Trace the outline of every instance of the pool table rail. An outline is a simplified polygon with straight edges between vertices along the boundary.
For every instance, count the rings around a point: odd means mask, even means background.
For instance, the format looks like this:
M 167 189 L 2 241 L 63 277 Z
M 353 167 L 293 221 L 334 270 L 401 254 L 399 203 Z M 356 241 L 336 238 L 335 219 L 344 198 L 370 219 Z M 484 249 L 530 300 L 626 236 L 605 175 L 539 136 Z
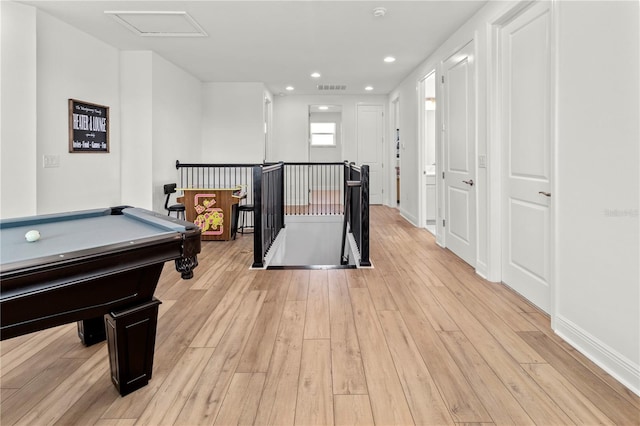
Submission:
M 155 291 L 156 285 L 165 262 L 174 259 L 182 250 L 182 238 L 176 234 L 170 240 L 137 242 L 135 248 L 127 247 L 105 252 L 87 253 L 53 263 L 3 270 L 0 276 L 0 340 L 72 322 L 103 315 L 114 309 L 126 308 L 151 299 Z M 26 262 L 15 262 L 22 265 Z

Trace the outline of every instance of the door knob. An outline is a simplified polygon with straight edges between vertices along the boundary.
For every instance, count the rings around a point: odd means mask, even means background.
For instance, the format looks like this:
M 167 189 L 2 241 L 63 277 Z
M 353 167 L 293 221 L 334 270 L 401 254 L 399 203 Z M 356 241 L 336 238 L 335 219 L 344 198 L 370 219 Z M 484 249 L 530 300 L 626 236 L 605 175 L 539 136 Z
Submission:
M 538 193 L 547 197 L 550 197 L 551 195 L 551 193 L 542 191 L 539 191 Z
M 468 185 L 473 186 L 474 184 L 473 180 L 471 179 L 467 181 L 463 180 L 463 183 L 468 184 Z

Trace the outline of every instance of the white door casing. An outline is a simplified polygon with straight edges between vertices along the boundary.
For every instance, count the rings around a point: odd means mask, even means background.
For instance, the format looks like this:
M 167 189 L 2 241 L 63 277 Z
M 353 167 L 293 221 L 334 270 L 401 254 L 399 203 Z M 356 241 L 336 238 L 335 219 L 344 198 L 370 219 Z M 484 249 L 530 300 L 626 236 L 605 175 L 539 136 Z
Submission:
M 392 154 L 388 163 L 389 165 L 386 172 L 390 177 L 388 194 L 389 199 L 388 201 L 390 206 L 397 207 L 397 206 L 401 199 L 401 190 L 400 190 L 397 179 L 400 179 L 400 185 L 402 185 L 401 178 L 402 169 L 400 167 L 401 158 L 399 158 L 399 147 L 397 146 L 398 132 L 401 132 L 400 125 L 400 98 L 396 97 L 392 102 L 393 110 L 393 125 L 391 129 L 391 136 L 389 140 Z
M 550 311 L 551 243 L 551 186 L 552 182 L 551 119 L 552 115 L 551 94 L 551 11 L 547 2 L 540 2 L 522 12 L 499 30 L 501 80 L 500 85 L 502 152 L 502 187 L 502 281 L 546 312 Z
M 476 181 L 475 154 L 476 142 L 475 119 L 475 79 L 474 42 L 471 41 L 444 61 L 442 65 L 443 87 L 443 130 L 445 162 L 442 169 L 444 173 L 445 221 L 444 225 L 446 246 L 471 266 L 476 267 Z
M 369 165 L 370 178 L 369 199 L 370 204 L 382 204 L 382 191 L 383 175 L 382 171 L 383 159 L 383 105 L 357 105 L 357 129 L 358 161 L 359 165 Z
M 264 152 L 263 161 L 266 162 L 271 159 L 271 135 L 272 119 L 271 121 L 272 107 L 271 100 L 265 96 L 263 114 L 264 112 Z

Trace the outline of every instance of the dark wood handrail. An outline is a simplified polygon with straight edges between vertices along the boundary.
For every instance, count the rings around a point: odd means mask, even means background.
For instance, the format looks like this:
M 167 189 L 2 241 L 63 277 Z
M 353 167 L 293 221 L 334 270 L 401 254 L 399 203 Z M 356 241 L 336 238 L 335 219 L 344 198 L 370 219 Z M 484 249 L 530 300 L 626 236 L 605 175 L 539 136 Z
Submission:
M 175 165 L 176 169 L 185 168 L 196 168 L 217 167 L 252 167 L 262 165 L 261 163 L 181 163 L 177 159 Z

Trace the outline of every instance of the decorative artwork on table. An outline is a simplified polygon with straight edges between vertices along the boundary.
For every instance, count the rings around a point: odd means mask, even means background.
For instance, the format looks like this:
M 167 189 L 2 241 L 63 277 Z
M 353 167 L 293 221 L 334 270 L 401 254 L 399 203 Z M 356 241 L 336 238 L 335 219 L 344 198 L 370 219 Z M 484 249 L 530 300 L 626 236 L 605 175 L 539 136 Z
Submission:
M 202 235 L 222 235 L 224 232 L 224 211 L 220 208 L 214 207 L 216 200 L 215 201 L 216 194 L 196 194 L 194 197 L 194 203 L 197 216 L 194 221 L 194 224 L 201 228 Z
M 69 153 L 109 153 L 109 107 L 81 101 L 73 99 L 68 99 L 69 119 Z

